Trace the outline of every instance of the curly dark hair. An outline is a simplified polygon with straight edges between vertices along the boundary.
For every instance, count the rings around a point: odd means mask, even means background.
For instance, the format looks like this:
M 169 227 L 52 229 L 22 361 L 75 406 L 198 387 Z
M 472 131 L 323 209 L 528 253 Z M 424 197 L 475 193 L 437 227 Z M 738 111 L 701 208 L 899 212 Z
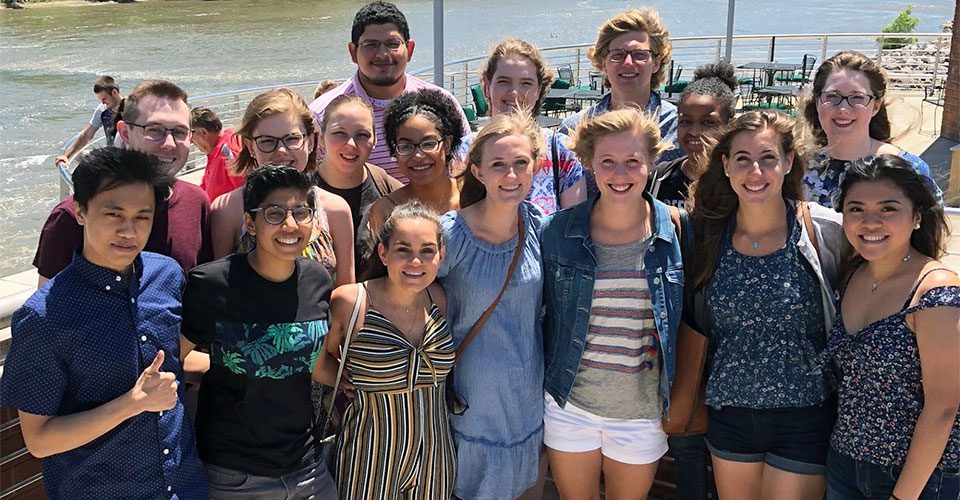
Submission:
M 418 115 L 430 120 L 443 138 L 451 137 L 451 145 L 445 159 L 448 164 L 453 160 L 455 151 L 460 143 L 463 135 L 464 123 L 458 105 L 449 97 L 440 91 L 433 89 L 424 89 L 416 92 L 405 93 L 391 102 L 385 113 L 384 126 L 387 143 L 392 155 L 396 155 L 397 134 L 400 126 L 413 116 Z
M 693 80 L 684 90 L 681 96 L 681 102 L 691 95 L 704 95 L 712 97 L 721 103 L 726 114 L 726 120 L 734 117 L 737 97 L 734 92 L 739 85 L 733 66 L 725 61 L 701 66 L 696 69 Z

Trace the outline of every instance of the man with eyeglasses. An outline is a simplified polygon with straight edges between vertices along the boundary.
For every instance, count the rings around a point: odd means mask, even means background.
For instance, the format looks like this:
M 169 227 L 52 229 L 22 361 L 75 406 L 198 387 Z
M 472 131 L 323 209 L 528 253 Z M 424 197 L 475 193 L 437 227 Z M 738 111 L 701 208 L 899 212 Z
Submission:
M 662 140 L 677 145 L 677 123 L 678 115 L 676 106 L 661 97 L 656 89 L 666 81 L 669 74 L 669 65 L 673 49 L 669 34 L 659 14 L 651 7 L 626 10 L 601 24 L 594 47 L 588 52 L 592 63 L 604 76 L 604 86 L 611 89 L 596 104 L 565 119 L 560 128 L 561 132 L 568 133 L 576 128 L 580 121 L 593 118 L 607 111 L 627 107 L 639 108 L 658 120 Z M 677 147 L 663 153 L 656 159 L 657 163 L 668 162 L 681 157 L 684 153 Z M 595 186 L 590 180 L 587 187 L 592 190 Z
M 452 102 L 457 103 L 456 99 L 446 90 L 406 73 L 406 68 L 414 52 L 415 42 L 410 37 L 409 28 L 404 14 L 393 3 L 378 1 L 363 6 L 355 16 L 348 48 L 352 61 L 357 65 L 357 71 L 352 78 L 319 96 L 309 107 L 318 123 L 322 123 L 324 111 L 329 103 L 337 96 L 346 94 L 360 96 L 373 106 L 376 142 L 368 161 L 386 170 L 388 174 L 406 184 L 408 180 L 400 171 L 390 153 L 386 142 L 383 125 L 385 110 L 392 100 L 405 93 L 427 88 L 441 90 Z M 457 107 L 464 125 L 463 135 L 470 134 L 469 123 L 459 103 Z M 318 155 L 322 156 L 324 152 L 318 144 L 317 149 Z
M 310 397 L 312 368 L 328 329 L 328 308 L 332 286 L 330 276 L 321 263 L 300 256 L 310 240 L 315 212 L 310 200 L 311 181 L 294 167 L 267 165 L 251 171 L 243 188 L 243 219 L 247 233 L 255 237 L 258 244 L 247 253 L 235 253 L 191 270 L 183 294 L 183 323 L 180 352 L 185 355 L 197 345 L 209 346 L 211 366 L 202 379 L 196 422 L 198 451 L 207 468 L 211 499 L 246 498 L 307 498 L 323 500 L 336 498 L 336 488 L 322 458 L 321 429 Z
M 117 131 L 125 146 L 157 157 L 166 173 L 174 175 L 182 169 L 187 160 L 191 143 L 190 112 L 186 93 L 171 81 L 143 81 L 125 100 L 123 119 L 117 123 Z M 209 233 L 209 200 L 202 188 L 177 179 L 166 198 L 158 200 L 152 228 L 145 250 L 166 255 L 175 259 L 185 272 L 199 264 L 210 260 L 212 256 Z M 38 269 L 40 286 L 70 264 L 74 250 L 83 245 L 83 230 L 77 220 L 74 197 L 68 197 L 55 207 L 43 226 L 33 264 Z

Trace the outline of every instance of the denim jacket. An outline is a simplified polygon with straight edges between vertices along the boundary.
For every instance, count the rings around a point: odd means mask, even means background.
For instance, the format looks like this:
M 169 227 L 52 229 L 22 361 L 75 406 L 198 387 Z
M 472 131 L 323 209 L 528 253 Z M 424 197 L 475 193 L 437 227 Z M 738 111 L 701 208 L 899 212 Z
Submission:
M 543 331 L 545 358 L 545 390 L 563 407 L 573 386 L 585 345 L 594 287 L 597 260 L 589 225 L 590 215 L 598 197 L 594 195 L 585 202 L 551 215 L 544 224 L 541 236 L 544 284 L 543 299 L 546 313 L 543 323 Z M 653 209 L 652 243 L 644 258 L 644 262 L 658 336 L 660 361 L 660 392 L 665 416 L 669 407 L 670 386 L 674 378 L 676 335 L 682 312 L 683 278 L 680 244 L 667 206 L 644 192 L 644 197 Z

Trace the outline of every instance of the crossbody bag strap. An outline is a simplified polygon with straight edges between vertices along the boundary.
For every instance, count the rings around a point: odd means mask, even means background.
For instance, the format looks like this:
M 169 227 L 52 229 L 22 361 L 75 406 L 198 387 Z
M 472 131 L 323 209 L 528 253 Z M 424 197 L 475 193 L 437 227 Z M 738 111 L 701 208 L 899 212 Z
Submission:
M 456 350 L 454 360 L 458 359 L 469 345 L 492 314 L 496 306 L 499 302 L 508 287 L 512 277 L 519 262 L 525 242 L 525 233 L 522 214 L 518 215 L 518 239 L 517 246 L 514 252 L 512 260 L 507 271 L 503 285 L 495 298 L 492 302 L 469 331 L 467 335 Z
M 799 207 L 798 214 L 802 221 L 805 227 L 811 242 L 819 260 L 820 258 L 820 250 L 816 233 L 813 224 L 809 203 L 804 201 L 799 201 Z
M 329 426 L 334 403 L 336 399 L 348 355 L 350 342 L 353 335 L 364 295 L 364 284 L 358 284 L 357 298 L 346 330 L 344 342 L 338 369 L 331 397 L 331 404 L 327 413 L 321 436 L 325 436 Z
M 560 202 L 561 187 L 560 184 L 560 169 L 557 145 L 557 131 L 552 134 L 551 148 L 552 156 L 552 170 L 554 181 L 554 188 L 556 199 L 556 210 L 559 211 L 561 207 Z

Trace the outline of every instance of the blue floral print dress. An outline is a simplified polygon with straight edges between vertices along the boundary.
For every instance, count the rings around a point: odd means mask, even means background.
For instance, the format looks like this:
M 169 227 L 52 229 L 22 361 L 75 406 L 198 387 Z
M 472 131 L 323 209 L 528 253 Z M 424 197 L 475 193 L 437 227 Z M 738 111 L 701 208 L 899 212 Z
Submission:
M 906 322 L 906 317 L 915 312 L 934 307 L 960 307 L 960 287 L 950 286 L 933 288 L 924 293 L 914 307 L 909 306 L 923 277 L 921 278 L 900 311 L 870 324 L 856 332 L 847 332 L 838 306 L 838 315 L 828 336 L 829 350 L 840 371 L 839 404 L 838 416 L 831 438 L 831 445 L 834 450 L 852 459 L 884 466 L 902 466 L 905 462 L 918 417 L 924 406 L 924 396 L 919 352 L 915 335 Z M 944 453 L 937 467 L 943 470 L 956 471 L 960 466 L 960 412 L 958 412 L 948 438 Z

